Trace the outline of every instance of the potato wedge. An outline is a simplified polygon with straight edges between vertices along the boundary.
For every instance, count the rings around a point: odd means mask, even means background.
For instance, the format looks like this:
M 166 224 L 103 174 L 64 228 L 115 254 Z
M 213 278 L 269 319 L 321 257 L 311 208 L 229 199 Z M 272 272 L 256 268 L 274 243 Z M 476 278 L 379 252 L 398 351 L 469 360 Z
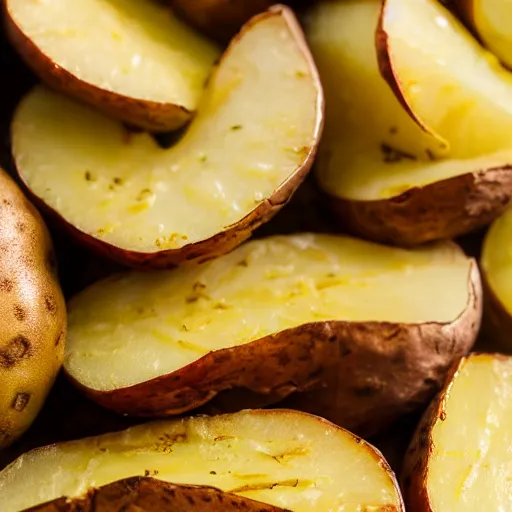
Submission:
M 190 120 L 202 96 L 205 82 L 220 51 L 214 44 L 207 41 L 175 17 L 168 8 L 155 2 L 134 0 L 56 0 L 29 2 L 25 0 L 5 0 L 4 4 L 6 28 L 10 40 L 24 60 L 40 78 L 53 88 L 93 105 L 106 114 L 137 127 L 157 132 L 177 129 Z
M 124 128 L 82 105 L 44 89 L 35 89 L 20 105 L 12 125 L 13 154 L 19 174 L 34 196 L 57 216 L 72 233 L 104 255 L 133 266 L 165 267 L 192 260 L 203 260 L 230 251 L 250 236 L 253 230 L 273 216 L 289 199 L 310 170 L 323 124 L 323 94 L 316 70 L 295 17 L 288 8 L 277 7 L 251 20 L 228 49 L 210 83 L 198 115 L 183 138 L 169 150 L 161 149 L 149 135 L 128 133 Z
M 244 512 L 287 512 L 283 509 L 252 500 L 230 493 L 225 493 L 212 487 L 181 485 L 172 484 L 148 477 L 134 477 L 111 483 L 97 489 L 93 488 L 83 497 L 71 498 L 63 497 L 25 510 L 24 512 L 179 512 Z
M 307 34 L 323 83 L 328 104 L 325 131 L 318 157 L 317 174 L 320 186 L 327 193 L 334 213 L 351 232 L 373 240 L 405 246 L 410 246 L 433 240 L 458 236 L 490 222 L 503 211 L 512 194 L 512 92 L 510 76 L 489 63 L 488 54 L 474 43 L 461 25 L 442 6 L 428 0 L 395 3 L 389 0 L 381 14 L 381 2 L 377 0 L 321 2 L 312 9 L 307 27 Z M 392 68 L 394 82 L 404 84 L 403 93 L 413 92 L 414 103 L 400 95 L 398 100 L 380 75 L 379 63 Z M 375 45 L 376 29 L 381 18 L 377 53 Z M 435 68 L 442 61 L 446 62 L 446 67 Z M 401 23 L 393 23 L 394 12 Z M 418 113 L 414 120 L 407 111 Z M 443 31 L 435 19 L 446 26 Z M 477 76 L 482 85 L 474 85 Z M 460 75 L 454 75 L 461 65 Z
M 27 200 L 14 182 L 4 171 L 0 169 L 0 251 L 2 255 L 0 267 L 0 362 L 0 448 L 10 444 L 30 426 L 41 408 L 62 364 L 66 334 L 66 307 L 56 274 L 55 259 L 50 238 L 42 219 L 36 210 Z
M 269 0 L 195 0 L 192 2 L 189 0 L 170 0 L 171 7 L 184 19 L 202 32 L 219 41 L 227 41 L 238 32 L 241 27 L 253 16 L 264 11 L 276 2 Z
M 512 392 L 512 358 L 496 354 L 472 354 L 456 365 L 443 390 L 429 408 L 417 430 L 406 456 L 403 480 L 407 510 L 411 512 L 472 512 L 507 510 L 512 506 L 509 478 L 511 461 L 508 423 L 511 416 L 510 396 Z
M 332 393 L 323 389 L 318 393 L 324 397 L 312 404 L 337 423 L 361 431 L 379 428 L 399 414 L 425 402 L 436 390 L 452 360 L 463 355 L 473 344 L 480 321 L 481 293 L 477 265 L 452 243 L 411 251 L 405 251 L 339 236 L 303 234 L 254 240 L 225 256 L 203 265 L 153 273 L 124 273 L 92 285 L 69 302 L 69 330 L 64 370 L 85 393 L 100 404 L 121 413 L 144 416 L 178 414 L 208 402 L 219 393 L 230 389 L 257 393 L 261 398 L 260 406 L 275 403 L 296 390 L 303 391 L 330 384 Z M 235 409 L 248 407 L 243 398 Z
M 380 453 L 366 442 L 320 418 L 295 411 L 279 410 L 254 410 L 228 415 L 190 418 L 146 424 L 117 433 L 54 445 L 28 452 L 0 473 L 0 511 L 11 512 L 62 496 L 80 496 L 91 486 L 100 486 L 127 477 L 148 474 L 161 480 L 181 484 L 205 485 L 297 512 L 344 510 L 348 512 L 367 510 L 403 512 L 402 500 L 393 473 Z
M 508 68 L 512 68 L 512 34 L 510 30 L 510 24 L 512 20 L 512 5 L 510 2 L 501 0 L 455 0 L 455 3 L 465 19 L 476 32 L 486 47 L 498 57 Z

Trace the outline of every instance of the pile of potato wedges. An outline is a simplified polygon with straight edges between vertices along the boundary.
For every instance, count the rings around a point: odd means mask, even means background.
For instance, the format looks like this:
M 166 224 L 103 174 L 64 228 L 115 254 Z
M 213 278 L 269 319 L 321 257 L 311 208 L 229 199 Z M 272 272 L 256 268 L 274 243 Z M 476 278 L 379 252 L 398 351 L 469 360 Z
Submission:
M 505 0 L 291 0 L 286 5 L 260 0 L 2 0 L 0 51 L 3 72 L 0 105 L 0 512 L 312 512 L 512 512 L 512 454 L 512 156 L 512 6 Z

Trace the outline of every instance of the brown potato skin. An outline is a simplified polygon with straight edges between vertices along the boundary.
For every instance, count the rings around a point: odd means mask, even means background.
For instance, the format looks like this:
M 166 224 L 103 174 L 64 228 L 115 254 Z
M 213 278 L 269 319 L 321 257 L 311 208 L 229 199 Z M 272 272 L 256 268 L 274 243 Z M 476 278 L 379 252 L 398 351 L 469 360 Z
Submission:
M 482 307 L 482 290 L 477 266 L 474 260 L 468 277 L 469 295 L 467 306 L 460 316 L 450 324 L 432 323 L 419 324 L 365 323 L 348 323 L 339 328 L 339 358 L 331 368 L 327 388 L 291 396 L 283 405 L 319 415 L 363 437 L 368 437 L 378 432 L 399 418 L 427 403 L 441 387 L 452 364 L 467 353 L 475 342 L 481 321 Z
M 22 31 L 11 16 L 9 11 L 8 0 L 4 0 L 3 5 L 5 31 L 10 41 L 26 64 L 42 81 L 55 90 L 74 97 L 99 109 L 107 115 L 133 126 L 152 132 L 165 132 L 178 129 L 185 125 L 192 117 L 192 113 L 183 106 L 169 103 L 162 103 L 125 96 L 96 86 L 82 80 L 70 72 L 59 66 L 43 53 Z
M 374 241 L 404 247 L 410 247 L 437 240 L 454 238 L 471 232 L 490 223 L 505 210 L 512 197 L 512 165 L 508 164 L 501 167 L 457 176 L 421 187 L 412 188 L 401 194 L 392 198 L 372 201 L 352 200 L 332 196 L 328 196 L 332 211 L 346 230 L 355 235 Z
M 324 125 L 324 95 L 317 69 L 301 28 L 292 11 L 286 7 L 277 5 L 267 11 L 251 19 L 234 39 L 224 54 L 224 58 L 243 33 L 250 30 L 253 25 L 268 17 L 277 16 L 283 17 L 307 60 L 312 78 L 317 87 L 317 121 L 313 146 L 305 148 L 303 163 L 296 170 L 272 195 L 259 204 L 243 218 L 210 238 L 186 245 L 180 248 L 147 253 L 127 250 L 109 243 L 80 230 L 71 224 L 29 190 L 27 183 L 23 183 L 32 201 L 62 227 L 69 234 L 98 254 L 124 265 L 140 269 L 159 269 L 170 268 L 188 262 L 200 263 L 227 253 L 231 251 L 247 240 L 258 227 L 267 222 L 289 201 L 296 190 L 306 178 L 313 164 Z M 18 171 L 19 178 L 23 180 L 22 173 Z
M 214 487 L 172 484 L 148 477 L 134 477 L 115 482 L 89 491 L 85 497 L 79 498 L 60 498 L 44 504 L 27 509 L 23 512 L 188 512 L 192 511 L 199 512 L 290 512 L 283 509 L 233 494 L 222 492 Z
M 247 390 L 258 395 L 258 407 L 275 403 L 297 390 L 304 390 L 323 386 L 323 377 L 331 361 L 336 358 L 339 326 L 336 322 L 308 324 L 280 332 L 246 344 L 211 352 L 194 362 L 172 373 L 132 386 L 104 392 L 86 388 L 71 377 L 71 381 L 84 393 L 102 406 L 122 414 L 146 417 L 156 417 L 181 414 L 207 403 L 223 391 L 236 390 Z M 245 400 L 239 406 L 235 406 L 233 410 L 245 409 L 249 406 Z
M 253 16 L 264 11 L 275 3 L 271 0 L 170 0 L 170 5 L 175 12 L 186 21 L 199 30 L 208 36 L 220 42 L 226 42 L 237 33 L 240 28 Z
M 0 270 L 0 317 L 2 321 L 0 328 L 0 448 L 7 446 L 23 433 L 31 424 L 41 408 L 63 362 L 67 323 L 65 302 L 57 279 L 55 259 L 49 234 L 37 210 L 31 205 L 11 178 L 0 168 L 0 250 L 2 254 Z

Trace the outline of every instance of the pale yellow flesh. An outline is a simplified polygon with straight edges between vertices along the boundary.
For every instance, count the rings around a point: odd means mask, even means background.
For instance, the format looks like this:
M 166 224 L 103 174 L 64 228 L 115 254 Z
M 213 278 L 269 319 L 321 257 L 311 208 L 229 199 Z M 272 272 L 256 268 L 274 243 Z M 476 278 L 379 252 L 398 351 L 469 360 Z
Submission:
M 17 512 L 23 508 L 58 497 L 83 495 L 91 486 L 97 487 L 122 478 L 145 474 L 174 483 L 209 485 L 297 512 L 355 512 L 375 510 L 386 504 L 399 508 L 401 499 L 380 455 L 364 442 L 358 443 L 352 435 L 318 418 L 293 411 L 264 412 L 255 411 L 208 418 L 196 418 L 149 424 L 114 434 L 58 445 L 29 452 L 0 473 L 0 511 Z
M 375 34 L 381 7 L 380 0 L 340 0 L 318 4 L 312 10 L 307 27 L 307 34 L 321 77 L 328 105 L 326 112 L 326 124 L 317 162 L 318 179 L 323 189 L 332 195 L 354 200 L 374 200 L 390 198 L 414 187 L 419 187 L 467 173 L 498 167 L 512 161 L 512 117 L 509 128 L 500 135 L 510 139 L 509 147 L 491 154 L 485 153 L 483 143 L 474 147 L 481 152 L 477 155 L 468 150 L 465 154 L 452 151 L 458 146 L 443 147 L 439 140 L 427 135 L 407 113 L 379 73 L 375 43 Z M 419 42 L 414 52 L 409 55 L 411 66 L 415 63 L 428 69 L 433 66 L 432 57 L 420 54 L 424 46 L 438 48 L 435 44 Z M 415 23 L 401 19 L 404 27 L 419 32 L 408 36 L 414 40 L 424 33 L 422 26 L 426 24 L 425 32 L 432 30 L 427 21 Z M 481 137 L 494 129 L 494 119 L 483 125 L 487 129 L 478 131 Z M 447 123 L 453 123 L 453 130 L 466 134 L 458 125 L 458 118 L 454 115 Z M 426 75 L 428 88 L 434 76 L 441 81 L 445 75 Z M 446 54 L 443 58 L 450 56 L 450 44 L 439 49 Z M 400 2 L 405 5 L 424 5 L 424 0 L 416 2 Z M 420 71 L 417 76 L 418 85 L 423 83 Z M 441 110 L 447 112 L 446 97 Z M 456 90 L 458 95 L 463 88 L 460 84 Z M 441 12 L 445 18 L 451 20 L 448 14 Z M 435 155 L 444 159 L 431 160 Z M 480 73 L 479 68 L 475 66 L 475 74 Z M 460 64 L 450 64 L 457 69 Z
M 67 372 L 83 385 L 92 389 L 109 390 L 142 382 L 179 369 L 211 351 L 243 344 L 306 323 L 332 320 L 419 323 L 432 321 L 451 323 L 464 310 L 468 301 L 470 262 L 456 245 L 443 244 L 413 251 L 401 250 L 343 237 L 304 234 L 258 240 L 247 243 L 230 254 L 200 266 L 153 273 L 129 273 L 95 284 L 74 298 L 69 305 L 68 339 L 65 366 Z
M 7 9 L 16 24 L 47 58 L 82 81 L 108 91 L 133 98 L 161 103 L 175 104 L 195 111 L 204 89 L 204 84 L 219 53 L 216 47 L 173 16 L 169 8 L 156 2 L 131 0 L 7 0 Z
M 493 223 L 486 236 L 483 246 L 481 264 L 487 281 L 490 287 L 508 313 L 512 315 L 512 209 L 508 209 L 504 214 Z
M 13 152 L 18 170 L 30 189 L 72 224 L 88 234 L 124 249 L 150 253 L 179 247 L 209 238 L 240 220 L 265 200 L 303 165 L 318 134 L 321 113 L 319 105 L 320 92 L 313 76 L 314 72 L 281 14 L 276 12 L 253 25 L 229 50 L 208 88 L 197 117 L 182 140 L 170 150 L 160 149 L 148 134 L 129 134 L 119 125 L 87 107 L 42 88 L 35 89 L 21 104 L 13 122 L 12 136 Z
M 433 512 L 464 512 L 507 511 L 512 509 L 512 482 L 510 478 L 512 463 L 510 448 L 512 441 L 512 360 L 483 354 L 471 356 L 463 365 L 451 386 L 445 408 L 446 419 L 435 424 L 432 433 L 434 448 L 429 458 L 427 488 Z
M 509 0 L 467 0 L 468 15 L 472 18 L 473 23 L 484 44 L 508 67 L 512 68 L 512 33 L 511 29 L 512 17 L 512 2 Z

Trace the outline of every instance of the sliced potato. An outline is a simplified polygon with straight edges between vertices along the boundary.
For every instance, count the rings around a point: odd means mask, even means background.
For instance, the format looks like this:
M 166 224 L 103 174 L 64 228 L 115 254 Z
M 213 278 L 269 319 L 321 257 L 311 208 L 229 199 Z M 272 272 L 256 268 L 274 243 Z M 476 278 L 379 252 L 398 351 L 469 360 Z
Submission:
M 237 33 L 241 26 L 253 16 L 265 10 L 276 2 L 269 0 L 195 0 L 192 2 L 189 0 L 170 0 L 170 4 L 175 11 L 187 21 L 204 33 L 218 40 L 223 41 L 228 40 Z
M 512 412 L 512 358 L 495 354 L 473 354 L 456 365 L 447 384 L 426 413 L 415 435 L 406 457 L 403 483 L 408 512 L 472 512 L 510 510 L 512 506 L 512 497 L 510 491 L 510 468 L 512 461 L 509 447 L 511 443 L 509 425 Z
M 353 232 L 374 240 L 409 246 L 432 240 L 459 236 L 491 221 L 502 211 L 512 194 L 512 173 L 509 166 L 512 161 L 512 93 L 510 77 L 489 63 L 489 56 L 473 42 L 463 28 L 445 8 L 429 0 L 410 2 L 386 2 L 382 23 L 387 32 L 380 32 L 378 56 L 375 46 L 375 33 L 381 13 L 381 2 L 377 0 L 321 2 L 311 10 L 307 30 L 308 38 L 319 69 L 329 106 L 326 113 L 326 126 L 318 158 L 318 179 L 340 221 Z M 411 91 L 417 101 L 407 105 L 410 111 L 417 113 L 421 123 L 414 120 L 402 106 L 409 98 L 398 100 L 380 75 L 378 62 L 392 66 L 396 81 L 402 83 L 404 93 Z
M 13 155 L 21 178 L 41 203 L 54 212 L 76 236 L 102 253 L 123 263 L 139 266 L 165 267 L 190 260 L 203 260 L 229 251 L 249 237 L 254 229 L 269 219 L 285 204 L 308 173 L 314 157 L 323 119 L 323 94 L 316 70 L 294 15 L 284 6 L 266 12 L 249 22 L 227 51 L 211 81 L 198 116 L 182 139 L 170 150 L 161 149 L 148 134 L 130 134 L 121 126 L 85 106 L 42 88 L 35 89 L 20 105 L 12 125 Z
M 203 92 L 205 82 L 220 51 L 214 44 L 208 42 L 173 16 L 169 9 L 154 2 L 134 0 L 49 0 L 45 1 L 5 0 L 4 4 L 6 27 L 10 40 L 28 65 L 50 86 L 95 106 L 105 113 L 130 124 L 152 131 L 167 131 L 183 126 L 197 108 Z
M 485 237 L 482 249 L 481 262 L 482 273 L 485 286 L 485 320 L 486 336 L 491 337 L 489 341 L 495 343 L 500 349 L 510 350 L 511 346 L 510 334 L 512 327 L 512 295 L 511 291 L 512 281 L 512 254 L 510 249 L 512 245 L 512 210 L 508 209 L 503 215 L 494 222 Z
M 127 477 L 148 474 L 162 480 L 179 484 L 206 485 L 272 505 L 300 512 L 343 510 L 349 512 L 377 510 L 393 512 L 403 512 L 402 500 L 393 473 L 380 453 L 364 441 L 322 419 L 295 411 L 277 410 L 272 411 L 256 410 L 221 416 L 189 418 L 143 425 L 117 433 L 51 446 L 28 452 L 0 473 L 0 511 L 13 512 L 61 496 L 80 496 L 92 486 L 100 486 Z
M 98 489 L 94 488 L 88 491 L 86 496 L 73 498 L 63 497 L 25 510 L 24 512 L 179 512 L 199 511 L 197 512 L 238 512 L 242 511 L 255 512 L 285 512 L 284 509 L 252 500 L 230 493 L 225 493 L 212 487 L 181 485 L 171 484 L 148 477 L 134 477 L 111 483 Z
M 476 32 L 486 46 L 508 67 L 512 68 L 512 34 L 510 27 L 512 20 L 512 5 L 509 1 L 499 0 L 454 0 L 465 18 Z
M 0 384 L 0 449 L 10 444 L 31 425 L 42 406 L 62 364 L 66 334 L 66 307 L 56 273 L 54 252 L 48 232 L 38 212 L 27 200 L 11 178 L 0 168 L 0 251 L 2 255 L 0 267 Z
M 207 402 L 220 392 L 232 389 L 260 394 L 259 406 L 276 402 L 296 390 L 303 391 L 329 384 L 330 392 L 322 389 L 314 403 L 296 398 L 301 407 L 317 407 L 331 420 L 356 430 L 377 429 L 401 413 L 422 403 L 432 395 L 454 358 L 462 356 L 473 344 L 480 321 L 481 293 L 477 265 L 452 243 L 411 251 L 391 248 L 344 237 L 304 234 L 251 241 L 226 256 L 203 265 L 153 273 L 124 273 L 93 285 L 75 297 L 69 304 L 69 331 L 64 370 L 81 389 L 102 405 L 122 413 L 146 416 L 182 413 Z M 248 406 L 243 393 L 238 402 L 232 396 L 234 410 Z

